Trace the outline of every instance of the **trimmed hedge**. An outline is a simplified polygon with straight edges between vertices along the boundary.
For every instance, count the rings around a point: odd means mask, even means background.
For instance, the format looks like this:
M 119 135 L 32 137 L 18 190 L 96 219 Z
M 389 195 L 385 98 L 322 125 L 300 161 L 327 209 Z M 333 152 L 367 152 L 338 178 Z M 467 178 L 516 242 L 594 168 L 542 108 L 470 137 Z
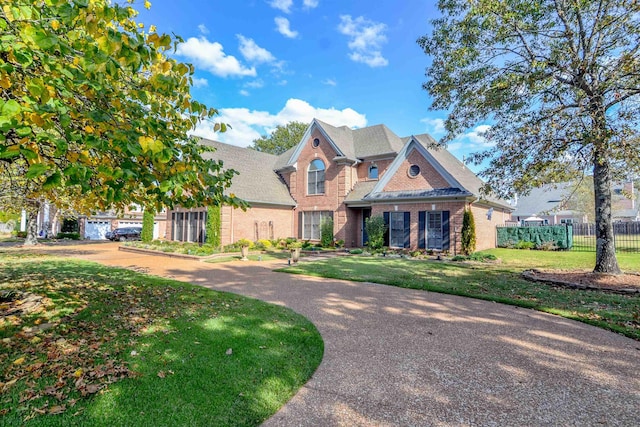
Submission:
M 554 226 L 511 227 L 497 227 L 497 247 L 513 248 L 524 245 L 520 242 L 530 242 L 537 248 L 547 248 L 552 244 L 559 249 L 570 249 L 573 244 L 573 228 L 569 225 L 558 225 Z

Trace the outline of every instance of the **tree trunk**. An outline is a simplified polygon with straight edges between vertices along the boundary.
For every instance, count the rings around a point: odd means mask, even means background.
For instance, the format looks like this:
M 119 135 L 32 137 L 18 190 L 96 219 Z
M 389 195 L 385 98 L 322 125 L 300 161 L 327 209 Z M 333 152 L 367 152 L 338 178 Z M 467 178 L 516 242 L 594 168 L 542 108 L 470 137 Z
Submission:
M 616 257 L 612 218 L 611 172 L 609 162 L 602 150 L 600 144 L 595 144 L 594 155 L 594 166 L 593 168 L 594 176 L 595 214 L 596 226 L 596 264 L 594 270 L 595 273 L 621 274 Z
M 37 218 L 39 211 L 39 203 L 29 203 L 29 204 L 26 210 L 27 212 L 27 233 L 26 238 L 24 244 L 26 246 L 32 246 L 38 244 L 37 235 Z

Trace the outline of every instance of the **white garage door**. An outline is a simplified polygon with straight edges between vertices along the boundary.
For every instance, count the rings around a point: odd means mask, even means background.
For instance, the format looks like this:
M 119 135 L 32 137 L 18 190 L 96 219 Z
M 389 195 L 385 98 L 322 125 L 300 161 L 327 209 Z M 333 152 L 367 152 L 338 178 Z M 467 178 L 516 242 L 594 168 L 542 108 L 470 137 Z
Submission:
M 110 221 L 87 221 L 85 228 L 85 238 L 93 240 L 104 240 L 107 232 L 111 230 L 111 225 Z

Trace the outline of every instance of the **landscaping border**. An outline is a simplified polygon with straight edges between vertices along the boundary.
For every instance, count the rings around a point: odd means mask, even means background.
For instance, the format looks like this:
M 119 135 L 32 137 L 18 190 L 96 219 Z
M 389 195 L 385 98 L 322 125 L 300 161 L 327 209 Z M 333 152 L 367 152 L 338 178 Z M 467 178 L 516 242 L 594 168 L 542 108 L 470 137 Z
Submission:
M 544 271 L 536 269 L 532 269 L 523 271 L 522 276 L 526 280 L 545 283 L 575 289 L 598 291 L 621 294 L 635 294 L 640 293 L 640 289 L 632 288 L 620 288 L 602 287 L 571 282 L 554 279 L 543 278 L 536 275 L 540 273 L 544 273 Z

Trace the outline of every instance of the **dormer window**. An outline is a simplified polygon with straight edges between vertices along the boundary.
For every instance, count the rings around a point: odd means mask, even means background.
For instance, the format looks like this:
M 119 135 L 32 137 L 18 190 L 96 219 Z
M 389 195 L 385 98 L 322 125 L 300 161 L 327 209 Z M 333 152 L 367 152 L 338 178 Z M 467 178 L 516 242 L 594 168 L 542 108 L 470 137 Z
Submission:
M 309 166 L 308 173 L 308 195 L 324 194 L 325 170 L 325 165 L 321 160 L 317 159 L 311 162 Z
M 368 170 L 368 178 L 373 180 L 378 179 L 378 167 L 375 165 L 371 165 Z

